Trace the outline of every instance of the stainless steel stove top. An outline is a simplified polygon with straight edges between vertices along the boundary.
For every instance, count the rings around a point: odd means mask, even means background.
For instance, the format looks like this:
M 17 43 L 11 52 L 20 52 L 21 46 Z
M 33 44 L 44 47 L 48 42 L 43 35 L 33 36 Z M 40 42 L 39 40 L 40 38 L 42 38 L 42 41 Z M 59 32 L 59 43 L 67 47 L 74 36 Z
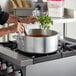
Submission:
M 59 39 L 59 47 L 57 51 L 57 52 L 46 54 L 37 54 L 25 53 L 17 49 L 17 45 L 16 42 L 11 42 L 11 41 L 4 43 L 0 43 L 0 57 L 12 63 L 22 67 L 23 66 L 25 66 L 38 63 L 48 61 L 57 59 L 70 56 L 75 55 L 76 55 L 76 44 L 66 41 L 60 41 Z

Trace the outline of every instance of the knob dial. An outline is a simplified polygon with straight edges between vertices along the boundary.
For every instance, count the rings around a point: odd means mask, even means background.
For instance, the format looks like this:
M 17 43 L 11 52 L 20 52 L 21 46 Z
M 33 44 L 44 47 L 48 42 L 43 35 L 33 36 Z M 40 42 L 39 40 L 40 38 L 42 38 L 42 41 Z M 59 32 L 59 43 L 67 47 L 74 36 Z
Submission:
M 21 70 L 18 70 L 14 72 L 14 76 L 22 76 Z
M 7 68 L 6 62 L 3 61 L 1 66 L 1 70 L 6 70 Z
M 13 66 L 11 65 L 10 64 L 7 68 L 6 72 L 8 73 L 12 73 L 13 71 Z

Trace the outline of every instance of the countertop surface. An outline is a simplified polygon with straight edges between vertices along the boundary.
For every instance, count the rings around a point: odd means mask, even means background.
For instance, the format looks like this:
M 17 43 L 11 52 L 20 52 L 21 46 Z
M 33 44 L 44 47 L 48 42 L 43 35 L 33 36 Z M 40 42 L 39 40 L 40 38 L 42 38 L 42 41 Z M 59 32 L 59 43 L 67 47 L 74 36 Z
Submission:
M 71 17 L 67 16 L 68 17 L 56 18 L 52 18 L 53 20 L 54 25 L 55 24 L 60 23 L 64 23 L 75 22 L 76 20 L 76 18 Z

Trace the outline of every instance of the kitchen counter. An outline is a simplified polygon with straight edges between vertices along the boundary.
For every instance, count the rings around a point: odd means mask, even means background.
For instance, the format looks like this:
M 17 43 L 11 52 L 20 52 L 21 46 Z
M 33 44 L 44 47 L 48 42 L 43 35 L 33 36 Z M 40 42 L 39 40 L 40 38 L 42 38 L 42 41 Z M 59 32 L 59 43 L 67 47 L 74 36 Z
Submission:
M 52 18 L 53 20 L 54 25 L 55 24 L 60 23 L 64 23 L 75 22 L 76 20 L 76 18 L 71 17 L 67 16 L 68 17 L 56 18 Z

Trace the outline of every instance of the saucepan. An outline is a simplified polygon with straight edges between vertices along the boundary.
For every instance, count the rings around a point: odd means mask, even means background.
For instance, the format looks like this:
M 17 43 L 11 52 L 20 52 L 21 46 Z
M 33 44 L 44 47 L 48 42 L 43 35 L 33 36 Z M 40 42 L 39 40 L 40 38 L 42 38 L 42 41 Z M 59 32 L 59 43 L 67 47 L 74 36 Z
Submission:
M 59 36 L 57 32 L 53 30 L 49 30 L 37 29 L 28 29 L 26 30 L 27 34 L 26 36 L 24 35 L 19 35 L 17 38 L 18 49 L 24 52 L 29 53 L 43 54 L 56 52 L 58 48 L 58 37 L 59 39 L 58 35 Z

